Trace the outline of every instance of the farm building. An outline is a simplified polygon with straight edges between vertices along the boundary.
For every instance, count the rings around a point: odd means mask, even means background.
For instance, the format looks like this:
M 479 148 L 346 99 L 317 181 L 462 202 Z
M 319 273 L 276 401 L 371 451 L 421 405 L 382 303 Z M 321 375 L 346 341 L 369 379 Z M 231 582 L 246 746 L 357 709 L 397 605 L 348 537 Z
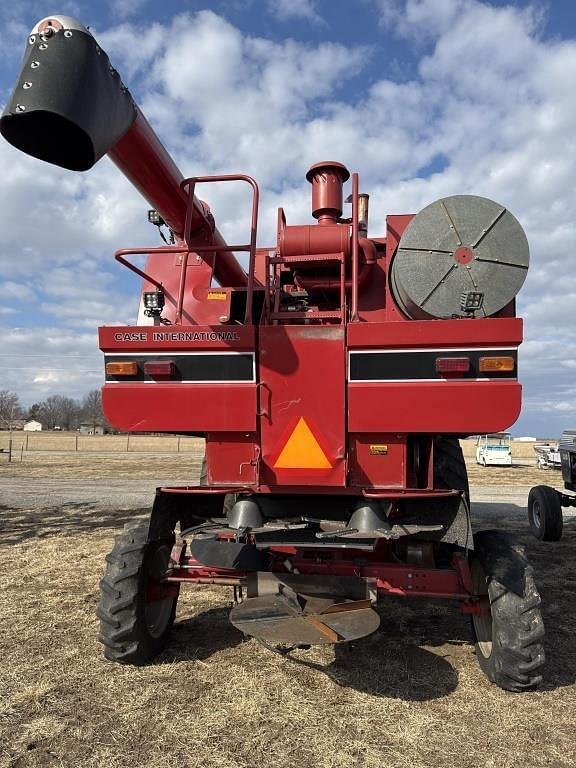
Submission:
M 80 434 L 87 435 L 104 435 L 105 431 L 103 426 L 98 424 L 88 423 L 81 423 L 78 430 Z
M 42 424 L 35 420 L 30 420 L 24 424 L 23 429 L 25 431 L 35 432 L 42 431 Z

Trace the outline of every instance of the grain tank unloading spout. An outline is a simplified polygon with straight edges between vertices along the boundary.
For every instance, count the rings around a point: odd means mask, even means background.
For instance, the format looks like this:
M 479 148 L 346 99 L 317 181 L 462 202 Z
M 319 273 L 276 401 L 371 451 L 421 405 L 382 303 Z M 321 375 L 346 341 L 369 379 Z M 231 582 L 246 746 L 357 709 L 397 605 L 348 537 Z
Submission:
M 183 176 L 138 107 L 105 53 L 87 28 L 71 17 L 58 15 L 41 20 L 30 33 L 17 84 L 0 120 L 0 132 L 9 143 L 29 155 L 70 170 L 83 171 L 89 169 L 106 153 L 179 238 L 183 236 L 188 198 L 180 186 Z M 214 274 L 222 285 L 245 286 L 247 279 L 243 269 L 230 252 L 218 252 Z M 195 198 L 192 229 L 205 242 L 226 245 L 202 202 Z

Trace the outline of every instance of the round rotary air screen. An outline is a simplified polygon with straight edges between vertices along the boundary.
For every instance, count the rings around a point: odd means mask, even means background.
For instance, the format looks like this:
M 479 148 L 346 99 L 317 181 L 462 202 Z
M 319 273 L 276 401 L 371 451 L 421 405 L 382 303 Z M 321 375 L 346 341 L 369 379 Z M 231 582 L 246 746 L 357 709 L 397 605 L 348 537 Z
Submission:
M 486 198 L 468 195 L 459 195 L 438 200 L 425 208 L 413 218 L 403 234 L 391 268 L 391 287 L 398 305 L 406 315 L 412 319 L 491 316 L 497 313 L 515 297 L 525 280 L 529 263 L 529 249 L 526 235 L 516 218 L 503 206 Z

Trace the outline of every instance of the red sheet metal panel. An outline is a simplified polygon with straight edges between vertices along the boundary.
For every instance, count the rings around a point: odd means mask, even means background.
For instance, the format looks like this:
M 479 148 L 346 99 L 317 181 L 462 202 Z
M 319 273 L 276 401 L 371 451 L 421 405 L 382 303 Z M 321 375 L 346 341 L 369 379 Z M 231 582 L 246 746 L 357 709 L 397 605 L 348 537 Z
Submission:
M 261 464 L 261 481 L 264 485 L 295 486 L 344 486 L 346 481 L 345 464 L 345 360 L 344 329 L 340 326 L 286 326 L 260 327 L 259 368 L 260 372 L 259 397 L 262 459 Z
M 492 346 L 496 347 L 517 346 L 522 342 L 522 320 L 518 318 L 487 318 L 470 320 L 429 320 L 403 321 L 380 323 L 355 323 L 348 325 L 347 336 L 349 348 L 416 348 L 428 346 L 433 347 Z
M 360 433 L 350 435 L 350 453 L 349 457 L 350 477 L 351 486 L 364 487 L 406 488 L 407 484 L 407 439 L 405 434 Z
M 354 432 L 398 432 L 475 434 L 501 431 L 508 428 L 519 416 L 521 405 L 521 385 L 514 381 L 455 382 L 451 381 L 436 382 L 364 383 L 350 383 L 348 389 L 349 431 Z
M 258 480 L 257 471 L 259 456 L 259 448 L 256 434 L 234 432 L 230 433 L 217 432 L 206 434 L 206 446 L 208 485 L 239 485 L 243 486 L 256 484 Z
M 117 429 L 134 432 L 156 431 L 179 432 L 189 432 L 222 431 L 226 432 L 243 431 L 250 432 L 256 430 L 256 384 L 186 384 L 178 382 L 167 384 L 154 382 L 138 383 L 107 383 L 102 389 L 103 409 L 107 418 Z
M 175 350 L 192 352 L 217 350 L 240 351 L 253 351 L 255 344 L 255 330 L 253 326 L 228 325 L 185 325 L 151 326 L 105 326 L 99 328 L 99 346 L 103 352 L 146 352 L 152 350 L 170 351 Z

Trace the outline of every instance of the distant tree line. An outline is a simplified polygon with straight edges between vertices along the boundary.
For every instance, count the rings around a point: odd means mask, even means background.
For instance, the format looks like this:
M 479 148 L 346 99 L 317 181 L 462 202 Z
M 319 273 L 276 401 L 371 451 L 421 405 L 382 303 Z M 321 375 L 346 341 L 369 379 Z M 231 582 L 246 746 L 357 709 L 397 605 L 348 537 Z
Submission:
M 53 395 L 27 409 L 22 406 L 17 393 L 9 390 L 0 390 L 0 429 L 12 429 L 21 420 L 35 420 L 41 423 L 44 429 L 50 429 L 59 428 L 63 430 L 75 430 L 82 424 L 89 424 L 95 432 L 96 427 L 107 425 L 102 410 L 101 393 L 99 389 L 94 389 L 87 393 L 81 400 L 59 395 Z

